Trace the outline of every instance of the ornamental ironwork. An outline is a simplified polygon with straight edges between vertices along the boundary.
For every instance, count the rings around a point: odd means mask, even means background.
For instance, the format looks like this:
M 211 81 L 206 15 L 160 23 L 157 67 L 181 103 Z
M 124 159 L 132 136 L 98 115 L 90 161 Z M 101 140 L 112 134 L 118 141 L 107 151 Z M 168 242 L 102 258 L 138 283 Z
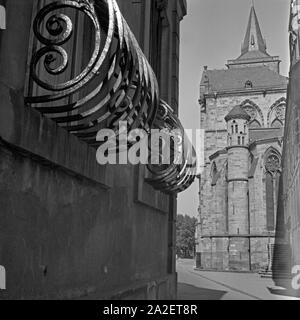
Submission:
M 183 127 L 178 118 L 174 114 L 173 110 L 165 102 L 161 101 L 158 114 L 154 124 L 154 128 L 158 129 L 166 134 L 162 136 L 162 146 L 157 153 L 157 164 L 153 164 L 152 160 L 148 166 L 148 170 L 152 173 L 152 178 L 148 179 L 148 182 L 156 189 L 164 191 L 168 193 L 178 193 L 187 189 L 195 180 L 197 167 L 197 155 L 189 139 L 186 135 Z M 164 146 L 171 146 L 171 150 L 170 161 L 166 161 L 164 165 Z M 172 163 L 170 165 L 166 163 Z
M 119 124 L 126 122 L 128 126 L 127 130 L 143 129 L 150 135 L 152 128 L 169 129 L 178 129 L 181 134 L 183 141 L 182 163 L 177 163 L 176 156 L 170 165 L 155 164 L 147 166 L 153 177 L 148 180 L 156 189 L 168 192 L 179 192 L 186 189 L 195 178 L 196 158 L 195 151 L 185 135 L 181 123 L 172 110 L 164 101 L 160 100 L 157 79 L 150 65 L 139 46 L 137 41 L 121 13 L 116 0 L 57 0 L 41 8 L 37 13 L 33 23 L 33 39 L 32 52 L 30 58 L 28 96 L 24 98 L 26 103 L 57 123 L 58 125 L 92 146 L 99 146 L 96 137 L 99 130 L 108 128 L 114 131 L 118 137 Z M 92 26 L 93 30 L 93 48 L 89 60 L 79 73 L 70 77 L 66 71 L 73 62 L 74 52 L 68 52 L 68 44 L 74 34 L 75 27 L 73 16 L 68 14 L 68 10 L 82 13 Z M 178 143 L 177 139 L 173 139 L 173 144 Z M 34 85 L 37 90 L 32 90 Z M 65 81 L 60 80 L 67 77 Z
M 90 144 L 96 144 L 95 135 L 100 129 L 108 127 L 117 131 L 119 121 L 127 121 L 130 129 L 142 128 L 147 131 L 151 128 L 159 105 L 157 81 L 153 71 L 141 50 L 133 34 L 121 14 L 116 1 L 112 0 L 100 1 L 81 0 L 75 1 L 62 0 L 50 3 L 39 11 L 33 23 L 33 30 L 36 39 L 41 48 L 32 54 L 30 66 L 30 77 L 38 87 L 45 91 L 44 95 L 26 97 L 25 101 L 30 104 L 43 114 L 54 120 L 62 127 Z M 94 45 L 93 52 L 88 63 L 79 75 L 62 83 L 57 83 L 41 79 L 39 70 L 42 66 L 49 75 L 58 76 L 65 72 L 70 61 L 70 56 L 63 47 L 71 38 L 74 27 L 71 18 L 60 11 L 69 8 L 81 11 L 92 23 L 94 30 Z M 66 103 L 66 98 L 71 98 L 75 93 L 83 97 L 73 103 Z

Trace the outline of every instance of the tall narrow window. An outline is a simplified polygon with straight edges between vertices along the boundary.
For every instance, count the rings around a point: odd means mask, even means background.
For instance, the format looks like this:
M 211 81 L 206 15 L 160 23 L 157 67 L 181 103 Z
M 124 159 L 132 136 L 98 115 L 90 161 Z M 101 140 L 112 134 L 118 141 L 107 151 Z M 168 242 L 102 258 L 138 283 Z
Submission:
M 267 153 L 265 162 L 266 174 L 266 205 L 267 213 L 266 211 L 267 229 L 269 231 L 275 231 L 275 218 L 277 202 L 278 193 L 278 183 L 280 175 L 281 163 L 280 156 L 276 150 L 272 149 Z
M 269 231 L 273 231 L 275 228 L 275 222 L 274 194 L 274 190 L 273 177 L 272 173 L 267 172 L 266 177 L 266 195 L 267 219 L 267 230 Z
M 245 84 L 245 88 L 248 89 L 254 88 L 253 87 L 253 83 L 251 81 L 247 81 Z
M 218 176 L 218 170 L 215 162 L 213 162 L 211 171 L 212 185 L 213 186 L 215 186 L 217 184 Z

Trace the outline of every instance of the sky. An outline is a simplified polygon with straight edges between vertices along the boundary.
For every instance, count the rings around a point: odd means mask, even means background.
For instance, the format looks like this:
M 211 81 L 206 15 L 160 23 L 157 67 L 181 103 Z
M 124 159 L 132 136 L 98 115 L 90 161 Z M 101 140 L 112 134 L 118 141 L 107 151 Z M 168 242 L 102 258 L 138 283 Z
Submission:
M 200 129 L 200 111 L 198 103 L 199 95 L 199 88 L 203 67 L 207 65 L 209 69 L 224 69 L 227 60 L 234 59 L 240 55 L 241 45 L 244 39 L 248 22 L 252 0 L 187 0 L 188 13 L 181 24 L 180 72 L 180 119 L 186 129 Z M 290 0 L 253 0 L 263 36 L 266 40 L 268 54 L 281 57 L 281 74 L 287 76 L 289 68 L 289 40 L 288 29 Z M 199 203 L 199 182 L 197 178 L 195 183 L 185 192 L 178 196 L 178 213 L 196 216 Z

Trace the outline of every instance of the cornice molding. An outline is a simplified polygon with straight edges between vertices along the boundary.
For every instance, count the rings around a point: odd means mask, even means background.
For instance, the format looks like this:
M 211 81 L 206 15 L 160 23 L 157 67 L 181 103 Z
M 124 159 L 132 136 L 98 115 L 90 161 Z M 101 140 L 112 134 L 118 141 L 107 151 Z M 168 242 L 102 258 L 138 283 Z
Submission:
M 272 88 L 268 88 L 250 89 L 244 90 L 246 89 L 240 90 L 231 89 L 233 90 L 216 91 L 216 92 L 202 94 L 204 99 L 212 98 L 216 99 L 220 97 L 233 96 L 250 96 L 254 94 L 263 94 L 265 97 L 267 94 L 280 93 L 286 93 L 287 91 L 287 87 L 283 86 L 285 87 Z

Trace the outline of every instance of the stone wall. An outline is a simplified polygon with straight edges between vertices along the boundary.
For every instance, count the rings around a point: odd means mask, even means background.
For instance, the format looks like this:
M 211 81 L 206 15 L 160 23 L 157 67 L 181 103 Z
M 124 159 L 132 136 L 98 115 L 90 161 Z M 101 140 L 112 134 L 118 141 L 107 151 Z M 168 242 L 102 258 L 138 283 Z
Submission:
M 290 287 L 290 281 L 285 281 L 281 279 L 282 275 L 291 275 L 291 270 L 293 266 L 300 265 L 300 199 L 299 195 L 300 191 L 300 133 L 299 129 L 300 113 L 299 93 L 300 79 L 300 64 L 299 61 L 292 66 L 290 75 L 291 77 L 288 92 L 288 102 L 284 143 L 283 158 L 283 172 L 280 187 L 282 194 L 279 200 L 278 208 L 276 238 L 276 242 L 278 249 L 275 253 L 274 262 L 275 271 L 274 278 L 278 285 Z
M 228 143 L 228 129 L 224 118 L 231 111 L 234 106 L 249 102 L 257 109 L 257 119 L 263 127 L 270 128 L 275 116 L 274 111 L 277 105 L 283 101 L 287 93 L 283 90 L 269 90 L 268 92 L 255 94 L 251 93 L 219 95 L 215 97 L 207 97 L 201 116 L 201 128 L 205 129 L 205 168 L 201 177 L 199 214 L 200 218 L 198 267 L 206 269 L 231 270 L 259 270 L 268 268 L 271 247 L 274 243 L 274 232 L 268 232 L 267 227 L 266 200 L 265 155 L 269 148 L 273 148 L 281 152 L 282 144 L 276 139 L 253 145 L 250 150 L 243 148 L 226 150 Z M 213 168 L 214 164 L 220 173 L 215 185 L 213 179 Z M 249 175 L 253 162 L 256 163 L 253 173 L 253 177 Z M 233 214 L 233 204 L 237 206 L 238 215 Z M 227 165 L 229 170 L 228 174 L 221 170 Z M 228 183 L 231 169 L 233 181 Z M 246 181 L 235 181 L 242 178 Z M 236 239 L 233 235 L 239 235 Z
M 24 94 L 30 38 L 30 26 L 33 16 L 34 0 L 21 1 L 11 0 L 6 3 L 8 30 L 1 32 L 0 63 L 0 251 L 0 264 L 6 268 L 7 278 L 7 291 L 1 291 L 0 298 L 7 299 L 45 298 L 50 299 L 108 299 L 176 299 L 175 247 L 175 234 L 176 206 L 175 199 L 155 191 L 145 182 L 145 168 L 136 166 L 115 166 L 100 167 L 96 162 L 95 151 L 24 104 Z M 167 76 L 161 82 L 161 88 L 168 103 L 176 102 L 178 98 L 178 70 L 171 67 L 178 64 L 178 60 L 179 34 L 179 23 L 185 13 L 185 1 L 167 1 L 163 12 L 168 22 L 165 27 L 168 44 L 167 50 L 162 48 L 161 59 L 171 62 L 165 69 Z M 148 56 L 147 48 L 150 44 L 150 1 L 131 2 L 119 1 L 124 14 Z

